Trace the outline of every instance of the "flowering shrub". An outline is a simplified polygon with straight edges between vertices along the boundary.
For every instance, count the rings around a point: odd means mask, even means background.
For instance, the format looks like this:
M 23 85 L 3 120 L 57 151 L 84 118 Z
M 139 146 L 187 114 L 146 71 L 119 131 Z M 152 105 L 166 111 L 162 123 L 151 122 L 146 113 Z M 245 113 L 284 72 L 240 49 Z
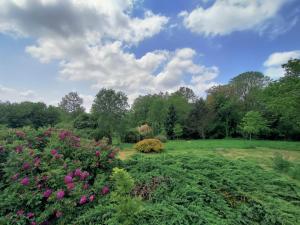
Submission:
M 30 131 L 26 132 L 20 131 L 10 133 L 10 138 L 1 140 L 0 152 L 1 156 L 0 179 L 0 224 L 74 224 L 75 219 L 88 211 L 96 205 L 100 205 L 104 206 L 109 204 L 109 198 L 106 197 L 110 192 L 111 183 L 109 178 L 112 168 L 119 165 L 120 161 L 115 158 L 118 149 L 112 147 L 101 143 L 92 142 L 84 139 L 82 140 L 71 132 L 66 130 L 59 130 L 47 129 L 49 130 Z M 5 155 L 5 159 L 1 157 Z
M 146 153 L 151 152 L 161 152 L 163 149 L 163 145 L 160 140 L 156 139 L 145 139 L 135 144 L 136 145 L 134 147 L 137 151 Z

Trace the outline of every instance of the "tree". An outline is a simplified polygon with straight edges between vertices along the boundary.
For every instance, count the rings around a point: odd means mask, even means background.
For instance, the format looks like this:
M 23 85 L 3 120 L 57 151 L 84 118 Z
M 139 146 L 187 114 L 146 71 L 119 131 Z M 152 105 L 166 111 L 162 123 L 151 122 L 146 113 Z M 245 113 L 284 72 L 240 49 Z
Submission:
M 198 135 L 204 139 L 206 138 L 206 132 L 208 131 L 208 127 L 211 122 L 212 122 L 211 113 L 209 113 L 209 109 L 205 101 L 201 98 L 195 102 L 191 111 L 187 119 L 186 126 L 187 131 L 192 134 L 194 133 Z
M 183 130 L 182 126 L 178 123 L 176 125 L 175 123 L 174 132 L 175 136 L 177 139 L 183 135 Z
M 237 99 L 238 99 L 242 107 L 241 110 L 245 111 L 246 112 L 251 110 L 256 109 L 259 107 L 258 96 L 259 92 L 268 85 L 271 81 L 270 77 L 264 76 L 261 72 L 251 71 L 250 72 L 246 72 L 239 75 L 235 77 L 229 82 L 229 86 L 231 86 L 232 90 L 232 95 Z
M 267 129 L 267 123 L 266 121 L 259 112 L 255 111 L 250 111 L 246 113 L 246 114 L 243 118 L 241 123 L 241 127 L 244 132 L 248 134 L 249 134 L 250 141 L 253 134 L 255 135 L 264 130 Z
M 175 138 L 174 137 L 174 128 L 177 120 L 177 116 L 176 111 L 174 105 L 170 105 L 170 107 L 169 107 L 165 123 L 165 128 L 167 136 L 171 139 Z
M 208 91 L 207 104 L 211 113 L 214 117 L 212 121 L 213 125 L 211 132 L 214 133 L 214 137 L 220 138 L 221 137 L 227 137 L 236 135 L 237 131 L 237 127 L 240 121 L 240 115 L 242 111 L 240 106 L 238 98 L 234 94 L 232 86 L 228 85 L 221 85 L 210 88 Z
M 80 97 L 79 96 L 77 92 L 70 92 L 62 98 L 61 102 L 59 103 L 59 107 L 65 111 L 65 112 L 73 114 L 77 114 L 84 111 L 84 109 L 82 105 L 83 103 L 83 99 Z
M 100 132 L 109 138 L 109 142 L 112 143 L 112 137 L 114 132 L 121 134 L 123 126 L 125 115 L 129 106 L 127 100 L 127 96 L 122 92 L 117 92 L 112 89 L 107 89 L 103 88 L 97 93 L 96 97 L 92 106 L 92 114 L 97 120 L 98 125 L 97 126 Z
M 180 95 L 184 97 L 187 101 L 191 103 L 195 102 L 197 98 L 193 90 L 187 87 L 180 87 L 178 91 L 174 92 L 174 95 Z
M 289 76 L 300 77 L 300 59 L 290 59 L 287 63 L 282 65 L 282 68 L 285 69 L 285 76 Z

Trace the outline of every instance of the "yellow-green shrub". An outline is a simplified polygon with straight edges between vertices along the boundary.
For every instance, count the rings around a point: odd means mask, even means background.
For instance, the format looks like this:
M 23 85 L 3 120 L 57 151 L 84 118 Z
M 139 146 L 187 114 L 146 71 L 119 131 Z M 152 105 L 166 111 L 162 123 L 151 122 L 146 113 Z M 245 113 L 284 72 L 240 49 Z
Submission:
M 151 152 L 161 152 L 163 149 L 163 145 L 161 141 L 157 139 L 145 139 L 141 141 L 137 143 L 136 143 L 134 147 L 137 151 L 146 153 Z

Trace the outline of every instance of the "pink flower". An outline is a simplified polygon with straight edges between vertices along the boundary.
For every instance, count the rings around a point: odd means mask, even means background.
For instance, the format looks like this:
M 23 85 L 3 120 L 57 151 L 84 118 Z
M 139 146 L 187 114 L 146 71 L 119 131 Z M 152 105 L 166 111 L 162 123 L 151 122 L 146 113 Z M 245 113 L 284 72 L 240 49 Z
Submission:
M 20 138 L 24 138 L 25 137 L 25 133 L 22 131 L 16 131 L 16 136 Z
M 32 218 L 34 217 L 34 213 L 30 212 L 28 213 L 27 214 L 27 218 L 31 219 Z
M 62 156 L 61 154 L 56 154 L 55 157 L 55 159 L 59 159 L 63 157 Z
M 95 195 L 91 195 L 89 198 L 89 201 L 92 202 L 94 201 Z
M 20 216 L 24 214 L 24 210 L 18 210 L 17 213 L 18 216 Z
M 86 182 L 83 186 L 83 189 L 86 190 L 90 187 L 89 186 Z
M 110 158 L 114 158 L 115 156 L 115 152 L 111 152 L 108 156 Z
M 26 177 L 22 179 L 20 183 L 25 186 L 29 185 L 30 181 L 28 177 Z
M 73 178 L 71 176 L 67 175 L 68 176 L 65 176 L 64 180 L 65 184 L 72 183 L 73 182 Z
M 105 195 L 109 193 L 109 191 L 110 191 L 108 186 L 104 186 L 101 191 L 102 195 Z
M 96 151 L 95 155 L 98 157 L 100 157 L 101 152 L 100 151 Z
M 29 224 L 33 225 L 37 225 L 37 223 L 33 221 Z
M 70 191 L 74 189 L 75 186 L 74 183 L 68 183 L 67 185 L 67 189 Z
M 55 214 L 57 218 L 61 217 L 63 214 L 61 211 L 56 211 L 56 212 Z
M 34 165 L 35 167 L 39 167 L 41 162 L 41 159 L 38 157 L 37 156 L 34 160 Z
M 85 171 L 81 174 L 80 178 L 81 180 L 85 180 L 89 175 L 90 174 L 86 171 Z
M 87 198 L 84 194 L 80 199 L 80 202 L 79 202 L 81 205 L 86 203 L 87 202 Z
M 21 146 L 16 146 L 15 150 L 18 154 L 23 152 L 23 147 Z
M 30 168 L 30 164 L 27 162 L 25 162 L 22 167 L 23 170 L 28 170 Z
M 74 175 L 77 176 L 81 176 L 82 172 L 81 173 L 81 169 L 77 168 L 75 171 Z
M 43 194 L 43 195 L 45 198 L 49 198 L 51 196 L 52 192 L 52 190 L 51 189 L 47 189 Z
M 65 194 L 66 193 L 62 190 L 59 190 L 56 195 L 57 199 L 59 199 L 59 200 L 63 198 Z
M 19 176 L 19 173 L 16 173 L 16 174 L 12 176 L 13 181 L 14 180 L 17 180 Z
M 49 152 L 54 156 L 59 153 L 57 151 L 56 149 L 55 149 L 53 149 Z

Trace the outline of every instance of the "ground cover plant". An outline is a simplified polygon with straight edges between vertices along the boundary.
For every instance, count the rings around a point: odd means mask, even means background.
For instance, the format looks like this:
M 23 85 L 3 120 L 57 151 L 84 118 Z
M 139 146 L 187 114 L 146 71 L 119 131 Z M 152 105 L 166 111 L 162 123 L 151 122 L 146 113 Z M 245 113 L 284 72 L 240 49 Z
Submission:
M 135 223 L 142 224 L 259 224 L 299 224 L 300 220 L 300 187 L 299 182 L 282 177 L 272 171 L 266 171 L 256 164 L 243 160 L 232 161 L 221 156 L 211 154 L 201 158 L 196 154 L 184 154 L 172 156 L 170 153 L 167 157 L 160 155 L 145 156 L 137 155 L 130 159 L 126 164 L 128 170 L 134 178 L 139 179 L 139 183 L 136 187 L 134 194 L 143 198 L 145 202 L 143 212 L 138 215 Z

